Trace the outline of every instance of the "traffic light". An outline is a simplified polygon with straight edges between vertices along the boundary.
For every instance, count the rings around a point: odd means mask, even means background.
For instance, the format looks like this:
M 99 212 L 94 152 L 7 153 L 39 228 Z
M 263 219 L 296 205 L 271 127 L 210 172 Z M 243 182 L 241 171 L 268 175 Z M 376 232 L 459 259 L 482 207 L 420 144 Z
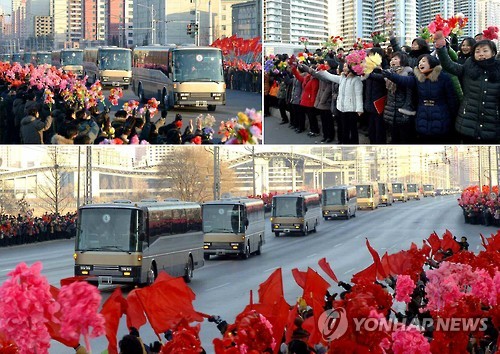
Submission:
M 193 33 L 192 28 L 192 24 L 190 23 L 191 24 L 187 24 L 187 34 L 190 35 Z
M 194 33 L 197 34 L 198 32 L 198 24 L 197 22 L 194 26 Z

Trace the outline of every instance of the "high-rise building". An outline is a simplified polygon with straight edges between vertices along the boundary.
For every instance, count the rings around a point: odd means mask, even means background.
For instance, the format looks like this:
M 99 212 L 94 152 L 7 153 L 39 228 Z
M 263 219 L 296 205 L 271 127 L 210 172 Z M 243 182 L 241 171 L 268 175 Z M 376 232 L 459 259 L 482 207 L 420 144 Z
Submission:
M 477 0 L 477 26 L 475 34 L 481 32 L 486 29 L 490 26 L 497 26 L 500 22 L 500 0 Z
M 259 10 L 258 5 L 261 2 L 254 0 L 245 2 L 232 5 L 232 32 L 239 37 L 246 39 L 254 38 L 261 35 L 259 30 L 260 26 L 257 25 L 261 22 L 260 17 L 261 13 Z
M 308 46 L 311 48 L 321 47 L 327 40 L 329 33 L 329 29 L 328 10 L 329 2 L 324 0 L 307 0 L 303 1 L 293 0 L 264 0 L 264 11 L 263 15 L 264 33 L 264 41 L 267 46 L 285 47 L 292 48 L 299 50 L 305 46 L 300 42 L 300 37 L 304 37 L 308 39 Z M 347 0 L 342 3 L 348 3 L 346 7 L 352 7 L 352 1 Z
M 233 21 L 232 19 L 233 15 L 232 10 L 232 5 L 248 1 L 246 0 L 221 0 L 220 25 L 220 37 L 229 37 L 233 34 L 232 25 Z M 261 23 L 261 21 L 258 22 Z

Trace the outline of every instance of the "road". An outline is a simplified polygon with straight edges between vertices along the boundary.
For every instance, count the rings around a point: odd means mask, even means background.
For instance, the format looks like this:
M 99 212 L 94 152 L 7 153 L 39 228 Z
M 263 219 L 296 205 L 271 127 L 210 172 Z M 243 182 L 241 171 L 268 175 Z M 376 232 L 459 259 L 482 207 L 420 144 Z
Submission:
M 264 140 L 265 144 L 290 144 L 291 141 L 294 145 L 301 144 L 299 145 L 317 144 L 322 144 L 323 135 L 315 137 L 311 137 L 307 135 L 308 129 L 305 132 L 298 134 L 293 129 L 289 128 L 288 124 L 281 125 L 281 117 L 278 109 L 274 108 L 270 108 L 272 115 L 264 118 Z M 359 140 L 360 144 L 369 144 L 368 133 L 366 129 L 359 129 Z M 329 144 L 338 144 L 338 132 L 336 131 L 335 136 L 336 140 Z M 321 120 L 318 115 L 318 123 L 322 133 Z
M 206 108 L 198 107 L 183 107 L 175 108 L 169 111 L 167 116 L 166 123 L 167 124 L 173 121 L 177 113 L 181 114 L 183 118 L 183 130 L 192 118 L 193 124 L 195 127 L 197 117 L 201 114 L 205 117 L 208 113 L 215 117 L 216 123 L 213 127 L 216 133 L 217 132 L 221 121 L 226 121 L 236 116 L 238 112 L 244 112 L 246 108 L 254 108 L 257 110 L 262 110 L 262 97 L 260 93 L 247 92 L 236 90 L 226 90 L 226 106 L 217 106 L 216 111 L 210 113 Z M 111 120 L 113 117 L 115 112 L 121 108 L 123 104 L 130 100 L 138 100 L 138 98 L 131 89 L 124 90 L 124 94 L 118 105 L 111 107 Z M 160 113 L 158 113 L 151 119 L 155 123 L 160 117 Z M 109 94 L 109 90 L 104 90 L 104 94 L 106 98 Z
M 390 207 L 381 207 L 373 211 L 357 211 L 355 219 L 323 221 L 316 232 L 306 236 L 282 236 L 277 238 L 271 233 L 269 219 L 266 225 L 266 242 L 260 256 L 252 256 L 249 260 L 213 258 L 206 263 L 204 267 L 195 271 L 194 279 L 190 285 L 197 296 L 194 307 L 201 312 L 219 315 L 231 324 L 236 316 L 249 302 L 249 291 L 253 290 L 256 301 L 258 287 L 276 268 L 281 267 L 283 271 L 284 288 L 287 301 L 292 304 L 301 293 L 301 289 L 295 284 L 290 270 L 296 267 L 301 270 L 305 270 L 309 267 L 319 270 L 317 261 L 325 256 L 340 280 L 349 281 L 352 275 L 372 263 L 370 255 L 365 245 L 365 238 L 369 239 L 372 246 L 382 254 L 386 251 L 392 253 L 409 248 L 413 241 L 418 245 L 434 231 L 441 236 L 447 228 L 457 237 L 467 235 L 471 250 L 477 253 L 480 249 L 480 234 L 489 235 L 496 232 L 496 227 L 465 224 L 461 210 L 457 205 L 456 196 L 441 196 L 403 203 L 396 203 Z M 73 240 L 63 240 L 0 249 L 0 284 L 5 281 L 7 272 L 15 267 L 21 261 L 31 264 L 38 260 L 42 261 L 44 268 L 42 272 L 48 279 L 51 284 L 58 285 L 61 278 L 72 276 L 73 268 Z M 205 321 L 202 325 L 201 335 L 202 343 L 209 354 L 213 352 L 212 340 L 220 335 L 214 324 Z M 102 337 L 92 341 L 93 353 L 101 353 L 106 347 L 107 341 Z M 58 343 L 53 342 L 50 352 L 55 354 L 74 353 L 72 349 L 65 348 Z M 147 324 L 141 330 L 141 335 L 146 343 L 154 341 L 155 337 Z M 121 338 L 127 331 L 123 316 L 117 337 Z M 104 299 L 111 294 L 112 288 L 101 289 Z M 332 291 L 337 292 L 338 288 L 333 286 Z

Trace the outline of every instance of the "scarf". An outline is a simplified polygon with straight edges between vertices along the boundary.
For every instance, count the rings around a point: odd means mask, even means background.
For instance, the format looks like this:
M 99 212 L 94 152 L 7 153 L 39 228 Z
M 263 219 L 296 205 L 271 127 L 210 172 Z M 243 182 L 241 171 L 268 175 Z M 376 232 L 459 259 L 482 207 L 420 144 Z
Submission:
M 477 61 L 471 56 L 469 65 L 466 71 L 467 74 L 471 79 L 476 80 L 482 75 L 485 70 L 488 76 L 488 79 L 493 82 L 500 82 L 500 62 L 497 61 L 495 57 L 481 61 Z
M 392 94 L 394 94 L 395 93 L 397 89 L 397 85 L 393 82 L 390 80 L 386 79 L 386 87 L 388 91 Z M 401 74 L 401 73 L 404 69 L 404 67 L 401 66 L 397 67 L 391 68 L 391 71 L 399 75 Z

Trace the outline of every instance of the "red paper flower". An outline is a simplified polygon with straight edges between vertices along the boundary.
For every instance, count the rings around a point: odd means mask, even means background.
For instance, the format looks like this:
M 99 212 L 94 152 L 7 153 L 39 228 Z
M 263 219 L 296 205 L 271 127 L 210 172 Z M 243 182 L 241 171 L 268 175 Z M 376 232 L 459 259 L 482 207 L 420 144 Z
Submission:
M 498 39 L 498 35 L 499 29 L 497 26 L 490 26 L 485 30 L 483 30 L 483 38 L 491 40 L 496 39 Z

